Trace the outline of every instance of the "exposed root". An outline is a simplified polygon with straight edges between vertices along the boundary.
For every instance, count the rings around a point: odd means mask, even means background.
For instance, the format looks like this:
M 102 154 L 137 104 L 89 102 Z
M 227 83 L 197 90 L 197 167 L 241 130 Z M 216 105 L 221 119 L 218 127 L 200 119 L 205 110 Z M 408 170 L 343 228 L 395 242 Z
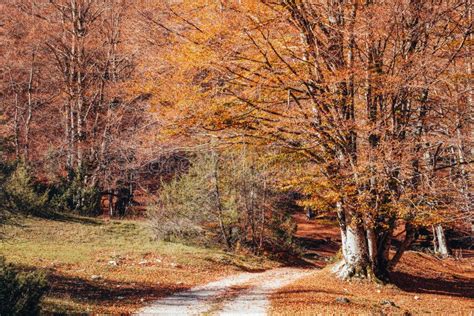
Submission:
M 352 265 L 348 265 L 344 260 L 340 260 L 331 268 L 331 272 L 335 274 L 336 277 L 342 280 L 348 280 L 353 279 L 366 280 L 370 282 L 381 283 L 379 284 L 384 284 L 385 282 L 377 277 L 370 267 L 356 267 Z
M 346 280 L 350 279 L 354 276 L 355 272 L 355 269 L 349 265 L 346 264 L 344 260 L 341 260 L 332 267 L 331 271 L 335 274 L 337 278 L 344 280 Z

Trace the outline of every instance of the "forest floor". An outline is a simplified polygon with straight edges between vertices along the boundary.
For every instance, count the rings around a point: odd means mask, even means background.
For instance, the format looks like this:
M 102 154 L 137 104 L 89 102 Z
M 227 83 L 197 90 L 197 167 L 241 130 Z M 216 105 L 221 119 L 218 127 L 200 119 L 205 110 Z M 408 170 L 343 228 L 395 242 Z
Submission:
M 6 257 L 7 261 L 27 270 L 41 270 L 47 273 L 51 289 L 44 299 L 42 308 L 44 313 L 84 313 L 129 314 L 161 297 L 244 271 L 261 271 L 280 266 L 275 262 L 246 255 L 233 255 L 214 249 L 185 246 L 181 244 L 161 242 L 153 240 L 151 231 L 144 220 L 107 220 L 73 217 L 60 220 L 50 220 L 34 218 L 14 218 L 0 230 L 0 255 Z
M 474 315 L 474 252 L 464 250 L 464 257 L 456 260 L 452 258 L 442 260 L 432 255 L 423 252 L 407 251 L 391 276 L 393 284 L 383 285 L 364 282 L 346 282 L 336 279 L 330 272 L 330 267 L 324 268 L 281 288 L 271 295 L 271 314 L 282 315 L 301 315 L 328 314 L 335 315 L 360 314 L 395 315 L 441 314 Z M 298 229 L 297 236 L 308 248 L 306 254 L 317 266 L 322 267 L 330 262 L 339 247 L 340 239 L 337 226 L 333 225 L 322 220 L 309 221 L 302 215 L 297 215 Z
M 302 248 L 306 263 L 300 267 L 282 267 L 281 263 L 248 255 L 236 255 L 217 250 L 156 241 L 144 220 L 110 220 L 73 217 L 56 220 L 29 218 L 17 218 L 10 221 L 0 233 L 0 252 L 7 260 L 26 270 L 38 269 L 48 272 L 51 289 L 43 303 L 43 312 L 127 314 L 137 312 L 162 312 L 218 314 L 262 314 L 266 311 L 276 315 L 299 314 L 305 315 L 324 314 L 412 314 L 457 312 L 467 314 L 474 312 L 474 262 L 472 253 L 465 253 L 465 258 L 441 260 L 427 253 L 408 251 L 392 276 L 394 284 L 385 286 L 360 282 L 341 282 L 329 274 L 328 267 L 333 261 L 340 244 L 337 225 L 326 219 L 307 220 L 303 214 L 295 216 L 298 226 L 296 237 Z
M 346 282 L 336 279 L 327 268 L 318 271 L 293 283 L 281 288 L 271 296 L 271 314 L 282 315 L 345 315 L 349 314 L 358 315 L 414 315 L 427 314 L 444 315 L 448 314 L 459 315 L 474 315 L 474 266 L 472 261 L 466 260 L 456 261 L 452 259 L 440 260 L 426 254 L 415 252 L 408 252 L 402 259 L 400 265 L 392 275 L 393 284 L 383 285 L 364 282 Z
M 432 313 L 439 314 L 451 313 L 471 315 L 474 311 L 474 263 L 471 252 L 466 252 L 467 258 L 442 260 L 426 253 L 410 251 L 406 253 L 398 267 L 391 275 L 393 284 L 383 285 L 359 281 L 344 282 L 335 278 L 329 270 L 340 244 L 337 225 L 325 219 L 307 220 L 303 214 L 295 216 L 298 226 L 296 237 L 304 250 L 304 259 L 314 267 L 290 268 L 278 268 L 259 273 L 244 273 L 231 276 L 160 299 L 139 311 L 143 314 L 176 315 L 295 315 L 321 315 L 372 314 L 385 315 L 390 314 L 403 315 Z

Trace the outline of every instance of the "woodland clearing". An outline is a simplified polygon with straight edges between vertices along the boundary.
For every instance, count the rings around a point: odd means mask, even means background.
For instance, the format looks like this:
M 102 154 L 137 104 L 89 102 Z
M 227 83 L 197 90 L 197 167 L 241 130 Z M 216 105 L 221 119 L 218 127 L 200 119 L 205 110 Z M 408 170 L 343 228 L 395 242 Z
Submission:
M 73 217 L 62 220 L 49 220 L 34 218 L 15 218 L 3 227 L 3 237 L 0 241 L 0 255 L 5 256 L 8 261 L 26 270 L 37 270 L 46 271 L 51 289 L 44 299 L 42 308 L 43 312 L 68 313 L 105 313 L 109 314 L 130 313 L 160 297 L 191 288 L 243 270 L 251 271 L 255 270 L 260 271 L 277 266 L 277 263 L 247 255 L 235 255 L 212 249 L 206 249 L 153 240 L 152 235 L 146 223 L 142 220 L 107 220 Z

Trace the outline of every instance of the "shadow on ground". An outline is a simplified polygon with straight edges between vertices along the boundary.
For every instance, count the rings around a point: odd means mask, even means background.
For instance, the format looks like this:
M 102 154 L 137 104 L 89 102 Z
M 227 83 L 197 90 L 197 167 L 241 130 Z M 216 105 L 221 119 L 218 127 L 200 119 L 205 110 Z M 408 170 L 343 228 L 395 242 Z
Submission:
M 158 298 L 169 295 L 175 292 L 188 289 L 185 285 L 160 284 L 154 285 L 141 283 L 121 282 L 100 279 L 96 280 L 90 280 L 53 273 L 48 277 L 51 287 L 48 297 L 61 300 L 62 298 L 73 301 L 77 303 L 93 304 L 98 306 L 109 307 L 116 306 L 119 301 L 121 306 L 126 306 L 132 309 L 140 307 L 145 302 L 156 300 Z M 54 306 L 46 309 L 52 308 L 54 311 Z
M 440 278 L 433 278 L 405 273 L 406 272 L 393 272 L 391 275 L 392 282 L 401 289 L 408 292 L 444 295 L 470 298 L 474 298 L 474 280 L 466 277 L 454 277 L 450 279 Z

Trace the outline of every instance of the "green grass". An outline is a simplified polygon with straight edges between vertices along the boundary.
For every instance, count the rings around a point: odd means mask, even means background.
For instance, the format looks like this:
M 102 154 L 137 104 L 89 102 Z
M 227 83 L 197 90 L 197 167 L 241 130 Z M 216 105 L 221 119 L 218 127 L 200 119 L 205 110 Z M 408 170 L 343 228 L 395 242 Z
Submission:
M 276 263 L 253 256 L 232 254 L 216 249 L 200 248 L 181 244 L 158 241 L 153 238 L 153 234 L 146 221 L 134 220 L 115 220 L 107 221 L 76 217 L 65 220 L 51 220 L 35 218 L 14 218 L 4 227 L 0 247 L 0 255 L 5 256 L 8 261 L 27 269 L 40 269 L 49 272 L 53 290 L 45 299 L 45 311 L 103 312 L 107 313 L 132 312 L 144 301 L 198 284 L 207 282 L 218 277 L 240 270 L 258 270 L 273 267 Z M 93 277 L 100 276 L 100 280 Z
M 194 247 L 176 243 L 165 242 L 154 240 L 152 233 L 146 222 L 126 220 L 114 221 L 88 220 L 84 222 L 77 221 L 73 222 L 55 221 L 33 218 L 18 219 L 4 228 L 4 239 L 0 241 L 0 254 L 6 256 L 9 261 L 25 265 L 35 264 L 39 261 L 57 261 L 63 264 L 79 264 L 84 262 L 87 258 L 92 259 L 98 257 L 109 258 L 128 255 L 145 255 L 151 252 L 157 252 L 162 255 L 175 257 L 178 263 L 186 264 L 192 262 L 196 264 L 195 258 L 207 260 L 218 260 L 229 261 L 230 259 L 240 261 L 238 256 L 228 254 L 220 250 Z M 253 257 L 254 262 L 263 261 Z

